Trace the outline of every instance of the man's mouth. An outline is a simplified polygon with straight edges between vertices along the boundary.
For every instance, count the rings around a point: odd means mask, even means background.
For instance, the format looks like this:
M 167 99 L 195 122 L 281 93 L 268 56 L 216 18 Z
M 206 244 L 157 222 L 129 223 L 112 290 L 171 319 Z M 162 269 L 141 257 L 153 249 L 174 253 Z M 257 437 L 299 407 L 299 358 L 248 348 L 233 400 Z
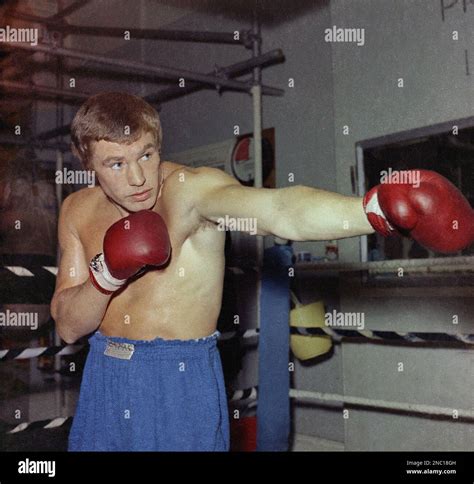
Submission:
M 151 194 L 152 189 L 148 189 L 148 190 L 131 195 L 132 198 L 137 201 L 142 201 L 148 199 Z

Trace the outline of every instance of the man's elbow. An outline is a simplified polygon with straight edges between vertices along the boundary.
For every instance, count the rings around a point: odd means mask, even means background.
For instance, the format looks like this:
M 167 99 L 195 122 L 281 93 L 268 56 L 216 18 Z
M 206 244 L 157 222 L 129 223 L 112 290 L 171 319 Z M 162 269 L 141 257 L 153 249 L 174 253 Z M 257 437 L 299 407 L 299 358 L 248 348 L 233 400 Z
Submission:
M 59 307 L 59 303 L 60 293 L 54 295 L 50 307 L 50 313 L 52 318 L 55 322 L 56 331 L 60 338 L 68 344 L 72 344 L 76 342 L 79 337 L 71 332 L 62 322 L 62 318 L 60 315 Z
M 61 339 L 66 343 L 69 344 L 74 344 L 79 338 L 79 336 L 74 334 L 63 325 L 59 324 L 56 320 L 56 331 Z
M 274 191 L 275 196 L 273 201 L 270 220 L 271 230 L 272 235 L 284 239 L 295 241 L 304 241 L 308 240 L 301 220 L 303 215 L 298 208 L 299 204 L 294 202 L 301 199 L 303 195 L 311 190 L 309 187 L 298 185 L 296 186 L 280 188 Z

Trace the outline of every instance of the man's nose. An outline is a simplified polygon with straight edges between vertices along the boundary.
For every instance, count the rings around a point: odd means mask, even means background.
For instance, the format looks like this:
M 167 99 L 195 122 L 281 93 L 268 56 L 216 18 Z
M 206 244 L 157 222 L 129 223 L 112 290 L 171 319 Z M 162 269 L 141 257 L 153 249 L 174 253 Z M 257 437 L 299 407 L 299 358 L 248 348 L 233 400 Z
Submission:
M 130 163 L 128 166 L 128 171 L 127 175 L 128 179 L 128 183 L 133 186 L 142 186 L 145 182 L 145 175 L 144 177 L 143 171 L 140 165 L 139 164 L 135 162 L 136 163 Z

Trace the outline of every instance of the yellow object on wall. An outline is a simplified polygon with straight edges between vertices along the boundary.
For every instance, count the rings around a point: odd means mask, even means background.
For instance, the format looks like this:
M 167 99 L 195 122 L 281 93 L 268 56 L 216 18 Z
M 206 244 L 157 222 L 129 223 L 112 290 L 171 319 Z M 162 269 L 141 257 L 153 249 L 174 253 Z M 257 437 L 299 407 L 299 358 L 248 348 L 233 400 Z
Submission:
M 307 360 L 329 352 L 332 346 L 332 340 L 330 336 L 316 336 L 292 334 L 290 337 L 290 346 L 293 353 L 299 360 Z M 296 304 L 296 308 L 290 311 L 290 326 L 295 327 L 313 328 L 320 327 L 325 327 L 325 310 L 323 301 L 320 301 L 305 305 L 300 305 Z

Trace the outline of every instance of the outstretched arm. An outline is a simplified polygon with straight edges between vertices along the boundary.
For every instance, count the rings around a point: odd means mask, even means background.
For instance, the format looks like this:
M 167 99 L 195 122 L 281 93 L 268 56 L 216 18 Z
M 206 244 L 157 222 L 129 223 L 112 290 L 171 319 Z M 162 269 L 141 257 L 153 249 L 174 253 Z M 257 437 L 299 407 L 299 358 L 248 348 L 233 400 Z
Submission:
M 283 238 L 298 241 L 325 240 L 344 238 L 373 233 L 373 229 L 368 221 L 363 207 L 362 198 L 345 196 L 335 193 L 303 186 L 298 186 L 276 189 L 259 189 L 241 186 L 234 178 L 219 170 L 207 168 L 201 168 L 195 171 L 197 196 L 196 195 L 196 208 L 203 219 L 217 223 L 233 220 L 240 221 L 247 219 L 254 219 L 258 235 L 273 235 Z M 245 222 L 239 225 L 245 228 Z
M 338 239 L 373 233 L 374 229 L 384 236 L 399 234 L 410 237 L 426 248 L 437 252 L 449 254 L 465 249 L 474 243 L 474 211 L 465 196 L 448 180 L 438 173 L 427 170 L 409 170 L 398 173 L 398 177 L 385 181 L 371 189 L 363 198 L 351 197 L 303 186 L 277 189 L 254 189 L 240 186 L 233 178 L 218 170 L 197 171 L 197 178 L 205 181 L 201 183 L 200 195 L 196 207 L 203 218 L 214 221 L 225 216 L 236 218 L 254 217 L 260 234 L 271 234 L 287 239 L 301 241 Z
M 304 186 L 296 186 L 285 188 L 277 189 L 278 210 L 283 224 L 288 224 L 292 237 L 284 237 L 293 240 L 301 241 L 338 239 L 369 234 L 375 232 L 368 220 L 363 207 L 362 198 L 346 196 L 336 193 Z

